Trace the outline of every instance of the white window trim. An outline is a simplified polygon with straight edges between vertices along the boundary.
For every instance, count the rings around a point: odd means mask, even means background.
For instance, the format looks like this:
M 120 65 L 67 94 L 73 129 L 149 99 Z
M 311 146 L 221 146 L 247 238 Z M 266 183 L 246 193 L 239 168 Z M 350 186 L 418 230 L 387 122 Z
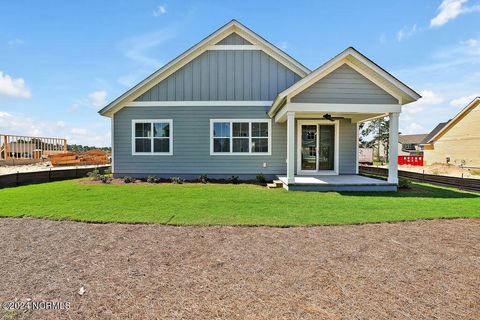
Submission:
M 133 119 L 132 122 L 132 155 L 152 156 L 165 155 L 169 155 L 169 156 L 173 155 L 173 119 Z M 152 144 L 151 148 L 152 152 L 135 152 L 135 123 L 152 123 L 152 136 L 153 134 L 153 123 L 169 123 L 169 152 L 153 152 L 154 149 L 153 146 L 154 137 L 150 138 Z
M 259 118 L 261 119 L 210 119 L 210 155 L 215 156 L 234 156 L 238 155 L 245 156 L 260 156 L 271 155 L 272 149 L 271 141 L 272 137 L 271 123 L 271 119 Z M 232 122 L 238 122 L 249 123 L 249 152 L 214 152 L 214 138 L 213 133 L 214 129 L 214 123 L 219 122 L 230 122 L 230 151 L 233 147 L 233 136 L 232 132 L 233 128 Z M 251 142 L 252 138 L 256 138 L 251 136 L 251 122 L 262 122 L 268 124 L 268 152 L 252 152 L 251 147 Z
M 339 121 L 337 120 L 332 121 L 326 120 L 298 120 L 297 125 L 297 175 L 339 175 Z M 302 170 L 301 165 L 301 142 L 302 136 L 301 129 L 302 125 L 330 125 L 334 126 L 334 170 Z M 318 158 L 318 135 L 317 133 L 317 160 Z

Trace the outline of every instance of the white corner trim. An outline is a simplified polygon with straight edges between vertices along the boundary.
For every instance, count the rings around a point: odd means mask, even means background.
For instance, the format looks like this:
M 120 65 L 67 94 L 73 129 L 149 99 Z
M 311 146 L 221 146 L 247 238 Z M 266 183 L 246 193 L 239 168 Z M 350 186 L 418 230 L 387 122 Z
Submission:
M 298 120 L 297 125 L 297 175 L 339 175 L 339 120 L 332 121 L 326 120 Z M 301 170 L 301 141 L 302 137 L 301 128 L 303 124 L 310 124 L 317 125 L 317 129 L 319 125 L 333 125 L 335 134 L 334 139 L 334 170 Z M 316 145 L 317 153 L 317 167 L 318 165 L 319 136 L 317 131 L 317 147 Z
M 214 46 L 209 46 L 207 50 L 220 50 L 224 51 L 235 50 L 261 50 L 263 49 L 259 46 L 255 45 L 212 45 Z
M 114 114 L 112 114 L 111 121 L 111 173 L 113 174 L 115 173 L 114 168 L 114 149 L 115 135 L 114 124 L 115 126 L 114 118 Z
M 234 156 L 238 155 L 243 156 L 266 156 L 264 155 L 270 156 L 272 153 L 272 134 L 271 119 L 260 118 L 256 119 L 210 119 L 210 156 Z M 230 151 L 233 147 L 233 136 L 232 132 L 233 128 L 232 122 L 238 122 L 249 123 L 249 152 L 232 152 L 234 151 L 218 153 L 214 152 L 214 138 L 213 136 L 214 124 L 219 122 L 230 122 L 230 132 L 229 136 L 230 140 Z M 251 122 L 261 122 L 268 123 L 268 152 L 251 152 L 252 137 L 251 132 Z
M 357 122 L 356 125 L 356 145 L 355 152 L 356 150 L 355 163 L 356 169 L 355 169 L 357 176 L 359 173 L 359 122 Z
M 126 103 L 126 107 L 167 107 L 174 106 L 172 107 L 181 106 L 199 106 L 197 107 L 213 106 L 271 106 L 272 101 L 134 101 L 127 104 Z
M 161 156 L 165 155 L 169 156 L 173 155 L 173 119 L 133 119 L 132 122 L 131 135 L 132 133 L 131 139 L 132 155 L 139 156 Z M 154 139 L 153 136 L 148 139 L 151 139 L 151 152 L 135 152 L 135 123 L 152 123 L 152 130 L 153 128 L 153 123 L 169 123 L 169 152 L 153 152 L 154 148 L 153 143 Z M 153 135 L 153 130 L 151 134 Z

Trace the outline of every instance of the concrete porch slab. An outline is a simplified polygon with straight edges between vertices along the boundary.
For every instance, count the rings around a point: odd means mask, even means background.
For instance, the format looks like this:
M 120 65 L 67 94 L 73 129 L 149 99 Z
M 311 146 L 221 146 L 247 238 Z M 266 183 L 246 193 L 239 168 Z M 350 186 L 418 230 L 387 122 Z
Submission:
M 397 191 L 397 185 L 389 183 L 383 180 L 366 177 L 358 175 L 337 175 L 335 176 L 295 176 L 295 181 L 293 184 L 289 184 L 286 176 L 278 176 L 279 180 L 283 182 L 283 187 L 288 190 L 309 191 Z

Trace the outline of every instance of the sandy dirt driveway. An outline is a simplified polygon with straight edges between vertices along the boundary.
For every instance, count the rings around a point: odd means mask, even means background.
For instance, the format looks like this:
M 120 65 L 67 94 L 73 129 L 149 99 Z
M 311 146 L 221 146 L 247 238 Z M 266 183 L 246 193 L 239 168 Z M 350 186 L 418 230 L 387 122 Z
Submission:
M 284 228 L 252 227 L 183 227 L 151 225 L 93 224 L 29 219 L 1 218 L 0 223 L 0 302 L 16 300 L 35 302 L 44 301 L 69 302 L 69 310 L 0 311 L 4 319 L 480 319 L 480 219 L 440 220 L 343 226 Z

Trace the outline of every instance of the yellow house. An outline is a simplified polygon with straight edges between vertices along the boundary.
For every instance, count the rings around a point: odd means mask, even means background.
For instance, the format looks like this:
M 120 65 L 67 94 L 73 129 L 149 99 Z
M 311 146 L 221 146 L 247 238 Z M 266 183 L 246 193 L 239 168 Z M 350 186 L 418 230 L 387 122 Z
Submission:
M 451 120 L 447 123 L 427 141 L 425 141 L 424 148 L 424 156 L 425 164 L 429 165 L 435 163 L 449 163 L 455 165 L 463 165 L 469 167 L 476 167 L 480 166 L 480 97 L 477 97 L 470 103 L 459 113 Z

